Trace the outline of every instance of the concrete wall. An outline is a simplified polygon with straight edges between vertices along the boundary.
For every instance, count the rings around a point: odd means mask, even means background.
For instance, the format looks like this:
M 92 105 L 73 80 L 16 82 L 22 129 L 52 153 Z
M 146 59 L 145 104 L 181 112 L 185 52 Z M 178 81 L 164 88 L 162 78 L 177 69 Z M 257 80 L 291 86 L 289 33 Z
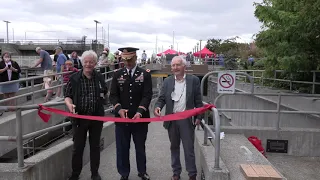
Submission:
M 271 165 L 283 178 L 283 180 L 287 180 L 286 179 L 256 148 L 250 143 L 244 135 L 240 134 L 226 134 L 225 138 L 221 140 L 221 155 L 220 153 L 221 158 L 230 172 L 230 179 L 233 180 L 246 180 L 246 179 L 240 169 L 240 164 L 248 164 L 267 165 Z M 250 159 L 245 153 L 247 152 L 243 149 L 241 149 L 242 146 L 247 148 L 248 150 L 252 152 L 252 155 Z
M 219 108 L 226 109 L 243 109 L 266 110 L 276 110 L 277 104 L 269 99 L 256 96 L 238 95 L 226 95 L 221 97 L 217 105 Z M 276 113 L 261 113 L 229 112 L 225 112 L 224 114 L 231 118 L 231 125 L 236 126 L 246 126 L 269 127 L 276 127 L 278 118 Z M 311 128 L 320 128 L 320 119 L 314 116 L 309 115 L 295 114 L 280 114 L 280 127 L 288 127 Z M 218 94 L 216 91 L 217 85 L 212 79 L 207 83 L 209 83 L 208 87 L 210 87 L 208 90 L 208 100 L 213 103 Z M 280 110 L 295 110 L 293 109 L 282 105 Z M 242 90 L 237 89 L 238 93 Z
M 196 161 L 199 175 L 201 172 L 201 179 L 212 180 L 246 180 L 246 179 L 240 169 L 240 164 L 249 164 L 268 165 L 272 165 L 247 139 L 243 134 L 227 134 L 224 139 L 221 140 L 221 145 L 219 170 L 214 169 L 214 164 L 215 158 L 214 156 L 215 152 L 215 148 L 208 139 L 208 146 L 204 146 L 203 143 L 204 134 L 203 130 L 197 130 L 195 133 L 196 136 L 195 141 L 195 147 Z M 241 146 L 245 146 L 252 154 L 251 158 L 247 157 L 243 149 L 241 149 Z M 287 180 L 284 176 L 282 180 Z M 277 171 L 275 167 L 273 168 Z M 278 171 L 279 175 L 281 173 Z
M 319 152 L 320 146 L 319 142 L 320 136 L 320 129 L 314 129 L 292 128 L 283 128 L 278 132 L 275 128 L 263 127 L 255 128 L 257 127 L 236 127 L 224 126 L 221 130 L 228 134 L 244 134 L 246 137 L 255 136 L 262 140 L 263 147 L 266 149 L 267 145 L 267 139 L 282 140 L 288 140 L 288 153 L 285 155 L 316 157 L 320 156 L 320 150 Z
M 60 180 L 67 179 L 68 176 L 71 175 L 71 162 L 73 141 L 70 139 L 66 141 L 48 149 L 41 152 L 27 159 L 25 159 L 26 167 L 22 169 L 17 168 L 17 164 L 0 164 L 0 168 L 1 180 Z M 105 122 L 102 132 L 101 139 L 103 139 L 104 145 L 104 149 L 108 146 L 115 141 L 114 132 L 114 123 L 110 122 Z M 87 139 L 86 147 L 84 153 L 83 164 L 88 163 L 90 158 L 89 151 L 89 144 Z
M 196 130 L 195 135 L 195 153 L 197 169 L 199 175 L 201 175 L 201 179 L 210 180 L 229 180 L 230 178 L 230 173 L 221 158 L 220 159 L 220 166 L 221 170 L 218 170 L 214 169 L 214 165 L 215 157 L 214 158 L 215 149 L 212 145 L 204 146 L 203 144 L 203 140 L 204 134 L 203 130 Z
M 18 55 L 22 52 L 20 52 L 17 45 L 13 44 L 2 43 L 4 44 L 0 44 L 1 49 L 2 53 L 7 52 L 12 53 L 14 55 Z
M 39 117 L 37 113 L 38 111 L 36 109 L 32 110 L 22 111 L 23 133 L 24 134 L 30 133 L 39 130 L 55 125 L 62 121 L 65 117 L 55 114 L 50 114 L 52 115 L 50 121 L 47 123 L 43 122 L 41 118 Z M 16 132 L 16 123 L 15 118 L 16 118 L 15 114 L 12 114 L 12 115 L 1 117 L 0 124 L 0 135 L 5 136 L 15 136 Z M 16 142 L 0 141 L 0 156 L 1 156 L 12 150 L 16 148 Z M 65 110 L 65 105 L 62 105 L 54 107 L 56 108 Z

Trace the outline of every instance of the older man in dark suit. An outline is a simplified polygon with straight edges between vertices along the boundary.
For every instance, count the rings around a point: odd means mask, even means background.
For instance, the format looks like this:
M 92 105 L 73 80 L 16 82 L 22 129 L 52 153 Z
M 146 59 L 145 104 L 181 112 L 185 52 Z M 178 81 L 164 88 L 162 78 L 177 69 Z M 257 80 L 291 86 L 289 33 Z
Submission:
M 198 108 L 203 106 L 201 93 L 200 86 L 200 81 L 198 77 L 191 75 L 185 73 L 186 65 L 186 60 L 181 56 L 177 56 L 172 59 L 171 65 L 171 69 L 174 75 L 169 77 L 165 79 L 160 95 L 155 105 L 154 115 L 160 116 L 160 112 L 162 108 L 166 105 L 166 114 L 171 114 L 184 111 L 190 109 Z M 196 125 L 200 124 L 201 115 L 195 116 L 195 121 L 191 118 L 170 122 L 164 122 L 164 126 L 168 131 L 169 137 L 171 144 L 170 148 L 171 152 L 171 156 L 173 173 L 172 180 L 176 180 L 180 179 L 181 170 L 180 155 L 180 142 L 182 141 L 183 146 L 185 155 L 186 169 L 191 180 L 196 180 L 197 172 L 195 163 L 194 142 L 194 133 Z

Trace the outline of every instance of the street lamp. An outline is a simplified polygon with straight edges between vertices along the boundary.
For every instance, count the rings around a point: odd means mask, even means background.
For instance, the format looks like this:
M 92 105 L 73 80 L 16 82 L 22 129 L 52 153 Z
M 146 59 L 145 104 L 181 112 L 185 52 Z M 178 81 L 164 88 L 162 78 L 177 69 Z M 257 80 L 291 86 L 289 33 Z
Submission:
M 202 40 L 198 40 L 200 41 L 200 50 L 199 48 L 200 52 L 200 60 L 202 58 L 201 55 L 201 44 Z
M 8 28 L 8 24 L 12 22 L 10 22 L 5 20 L 2 21 L 6 23 L 7 39 L 7 43 L 9 43 L 9 35 Z
M 98 24 L 102 23 L 96 20 L 93 21 L 96 23 L 96 45 L 97 43 L 97 24 Z

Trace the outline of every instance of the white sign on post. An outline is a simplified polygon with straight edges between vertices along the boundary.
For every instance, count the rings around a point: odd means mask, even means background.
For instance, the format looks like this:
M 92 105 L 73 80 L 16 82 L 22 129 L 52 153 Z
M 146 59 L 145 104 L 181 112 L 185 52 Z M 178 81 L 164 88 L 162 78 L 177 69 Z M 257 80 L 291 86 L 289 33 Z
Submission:
M 217 88 L 218 93 L 229 94 L 234 94 L 235 92 L 235 87 L 236 73 L 234 72 L 221 72 L 219 73 L 218 74 L 218 79 Z

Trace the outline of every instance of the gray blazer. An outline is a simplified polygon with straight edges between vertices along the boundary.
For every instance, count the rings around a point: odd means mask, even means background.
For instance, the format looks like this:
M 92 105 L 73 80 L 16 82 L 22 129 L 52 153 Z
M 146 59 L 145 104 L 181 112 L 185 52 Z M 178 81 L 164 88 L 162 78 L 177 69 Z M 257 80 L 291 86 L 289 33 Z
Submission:
M 186 74 L 186 110 L 202 107 L 203 105 L 200 86 L 200 82 L 199 78 L 193 75 Z M 164 80 L 163 85 L 161 89 L 160 95 L 155 105 L 155 108 L 159 107 L 161 110 L 166 104 L 165 114 L 172 114 L 173 112 L 174 103 L 172 99 L 171 98 L 171 94 L 174 90 L 175 83 L 175 79 L 173 75 L 168 77 Z M 164 122 L 163 126 L 167 129 L 168 129 L 171 123 L 171 121 L 166 121 L 168 122 Z M 197 119 L 201 119 L 203 115 L 199 115 L 195 117 Z M 190 119 L 190 123 L 194 123 L 192 122 L 192 118 L 188 118 Z

